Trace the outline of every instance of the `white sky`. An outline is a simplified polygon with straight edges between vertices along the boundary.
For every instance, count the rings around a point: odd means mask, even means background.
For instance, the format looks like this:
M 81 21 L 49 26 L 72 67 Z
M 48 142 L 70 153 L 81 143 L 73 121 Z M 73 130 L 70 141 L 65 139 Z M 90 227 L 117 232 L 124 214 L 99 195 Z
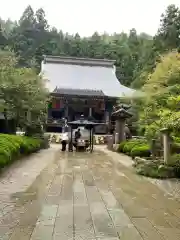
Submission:
M 88 36 L 97 31 L 100 33 L 106 32 L 111 33 L 124 31 L 127 32 L 134 27 L 139 32 L 145 32 L 152 35 L 156 33 L 161 15 L 169 4 L 175 4 L 180 7 L 180 0 L 2 0 L 0 8 L 0 17 L 3 19 L 11 18 L 13 20 L 18 20 L 20 17 L 26 6 L 30 4 L 34 10 L 41 7 L 45 10 L 48 21 L 50 25 L 69 33 L 74 33 L 78 32 L 81 36 Z

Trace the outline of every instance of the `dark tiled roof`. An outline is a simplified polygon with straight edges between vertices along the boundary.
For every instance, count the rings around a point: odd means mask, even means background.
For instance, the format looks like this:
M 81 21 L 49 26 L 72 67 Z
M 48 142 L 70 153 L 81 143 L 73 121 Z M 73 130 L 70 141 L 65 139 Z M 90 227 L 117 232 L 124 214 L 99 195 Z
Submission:
M 53 92 L 53 93 L 57 93 L 63 95 L 69 95 L 84 96 L 103 96 L 101 97 L 105 96 L 102 90 L 98 90 L 84 89 L 80 89 L 64 88 L 55 88 Z

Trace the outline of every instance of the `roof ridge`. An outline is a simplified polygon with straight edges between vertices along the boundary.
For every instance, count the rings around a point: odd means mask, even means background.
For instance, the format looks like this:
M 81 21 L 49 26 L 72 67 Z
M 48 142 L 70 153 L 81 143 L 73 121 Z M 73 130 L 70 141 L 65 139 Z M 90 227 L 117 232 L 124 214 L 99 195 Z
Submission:
M 89 58 L 75 57 L 60 55 L 52 56 L 54 55 L 43 55 L 44 59 L 49 59 L 47 58 L 56 59 L 62 59 L 77 60 L 81 60 L 92 61 L 96 61 L 100 62 L 104 61 L 105 62 L 113 63 L 116 61 L 114 60 L 102 58 Z
M 80 90 L 85 91 L 83 90 L 92 91 L 101 91 L 104 92 L 100 89 L 95 89 L 91 88 L 93 89 L 87 88 L 75 88 L 71 87 L 73 88 L 67 87 L 68 88 L 64 87 L 56 87 L 55 90 L 61 89 L 62 90 L 77 90 L 82 91 Z
M 104 92 L 100 89 L 99 90 L 89 89 L 82 89 L 76 88 L 78 89 L 72 88 L 66 88 L 56 87 L 53 92 L 54 93 L 58 94 L 59 92 L 59 94 L 72 95 L 70 94 L 75 95 L 86 95 L 88 94 L 93 95 L 97 94 L 97 96 L 105 96 Z
M 111 68 L 114 66 L 115 62 L 115 60 L 104 59 L 86 58 L 69 57 L 65 56 L 58 56 L 44 55 L 44 59 L 43 62 L 46 63 L 54 63 L 74 65 L 91 66 L 112 67 Z

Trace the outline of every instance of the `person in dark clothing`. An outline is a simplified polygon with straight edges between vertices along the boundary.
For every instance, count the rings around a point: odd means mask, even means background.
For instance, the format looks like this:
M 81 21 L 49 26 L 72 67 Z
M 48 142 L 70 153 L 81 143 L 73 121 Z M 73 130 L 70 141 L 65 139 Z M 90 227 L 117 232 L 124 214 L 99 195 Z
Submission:
M 81 133 L 79 128 L 75 133 L 75 139 L 76 143 L 77 141 L 81 136 Z

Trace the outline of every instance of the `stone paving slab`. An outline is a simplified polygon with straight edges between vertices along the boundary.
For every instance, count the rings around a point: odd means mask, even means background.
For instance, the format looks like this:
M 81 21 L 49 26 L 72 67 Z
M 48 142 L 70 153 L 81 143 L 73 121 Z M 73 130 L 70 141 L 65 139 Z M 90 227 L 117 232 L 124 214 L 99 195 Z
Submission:
M 117 161 L 117 156 L 115 152 L 111 157 L 111 152 L 106 153 L 102 151 L 90 154 L 86 153 L 59 153 L 58 159 L 52 160 L 45 170 L 44 169 L 25 193 L 14 193 L 18 198 L 14 200 L 14 206 L 3 201 L 3 209 L 7 209 L 8 214 L 4 215 L 0 215 L 0 239 L 21 240 L 60 240 L 137 240 L 180 240 L 180 203 L 174 199 L 169 199 L 158 187 L 135 174 L 132 169 L 128 168 Z M 4 201 L 7 197 L 3 195 Z

